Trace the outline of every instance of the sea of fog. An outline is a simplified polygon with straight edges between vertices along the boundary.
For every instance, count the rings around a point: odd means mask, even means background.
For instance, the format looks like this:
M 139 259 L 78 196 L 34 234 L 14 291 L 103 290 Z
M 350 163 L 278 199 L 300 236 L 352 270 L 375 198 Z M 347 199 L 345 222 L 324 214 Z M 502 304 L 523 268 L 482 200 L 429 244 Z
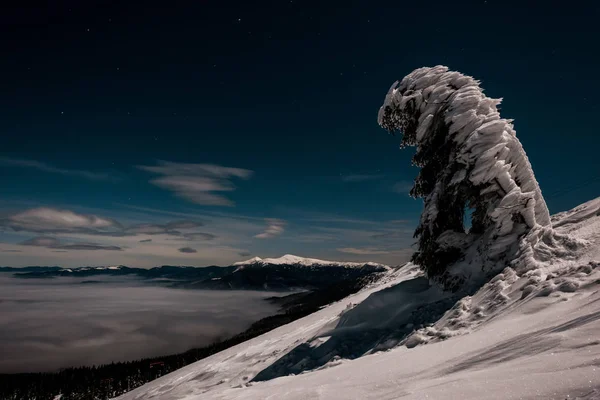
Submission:
M 92 277 L 96 283 L 82 283 L 82 279 L 65 278 L 45 279 L 14 279 L 10 273 L 0 273 L 0 373 L 51 371 L 70 366 L 100 364 L 182 352 L 191 348 L 203 346 L 244 330 L 254 321 L 276 312 L 277 308 L 263 299 L 276 294 L 267 292 L 190 290 L 151 286 L 136 278 L 120 277 Z

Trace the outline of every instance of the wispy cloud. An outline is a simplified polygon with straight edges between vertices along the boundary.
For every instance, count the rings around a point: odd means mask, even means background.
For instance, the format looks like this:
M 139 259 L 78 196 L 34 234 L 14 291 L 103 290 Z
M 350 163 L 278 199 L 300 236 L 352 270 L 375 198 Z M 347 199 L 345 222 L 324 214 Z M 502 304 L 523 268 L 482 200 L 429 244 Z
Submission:
M 72 232 L 80 232 L 84 233 L 97 232 L 106 232 L 118 230 L 122 228 L 118 222 L 112 219 L 90 214 L 82 214 L 67 210 L 41 207 L 31 209 L 15 214 L 4 219 L 0 220 L 0 227 L 10 228 L 15 231 L 25 231 L 41 233 Z
M 44 247 L 53 249 L 68 250 L 98 250 L 119 251 L 124 250 L 118 246 L 107 245 L 103 245 L 95 243 L 77 243 L 63 244 L 59 239 L 52 237 L 39 236 L 27 240 L 19 244 L 26 246 L 31 246 Z
M 118 246 L 107 246 L 91 243 L 79 243 L 75 244 L 62 245 L 57 248 L 68 250 L 102 250 L 115 251 L 119 251 L 124 250 Z
M 187 233 L 183 234 L 183 238 L 187 240 L 191 240 L 192 241 L 197 240 L 208 241 L 213 240 L 218 237 L 217 236 L 209 233 L 199 232 L 194 232 L 190 233 Z
M 357 183 L 382 179 L 385 175 L 377 174 L 353 174 L 349 175 L 343 175 L 341 179 L 342 179 L 343 182 L 350 183 Z
M 362 219 L 331 213 L 315 211 L 309 211 L 297 208 L 280 206 L 276 208 L 277 212 L 290 217 L 289 219 L 300 220 L 311 222 L 321 222 L 342 224 L 371 225 L 381 225 L 380 221 Z
M 42 234 L 78 234 L 111 237 L 121 237 L 143 235 L 162 235 L 173 236 L 185 240 L 213 240 L 217 235 L 203 232 L 188 232 L 191 230 L 203 226 L 202 222 L 191 220 L 179 220 L 163 223 L 142 223 L 126 226 L 113 219 L 91 214 L 83 214 L 68 210 L 43 207 L 35 208 L 16 213 L 0 220 L 0 227 L 18 232 L 28 232 Z
M 393 220 L 387 221 L 391 224 L 410 224 L 411 222 L 411 220 L 405 219 L 396 219 L 398 220 Z
M 17 167 L 35 169 L 44 172 L 84 178 L 92 180 L 115 180 L 115 177 L 106 173 L 101 173 L 82 170 L 75 170 L 57 167 L 50 164 L 34 160 L 23 159 L 0 156 L 0 165 L 11 167 Z
M 267 226 L 266 230 L 262 233 L 258 234 L 254 236 L 255 238 L 264 239 L 272 238 L 280 235 L 284 232 L 285 228 L 286 222 L 280 219 L 268 218 L 264 220 L 267 222 Z
M 136 234 L 156 235 L 163 234 L 179 236 L 183 234 L 178 230 L 183 229 L 192 229 L 198 227 L 203 226 L 203 223 L 196 221 L 174 221 L 163 224 L 152 224 L 148 223 L 135 225 L 128 227 L 124 230 L 125 233 Z
M 152 242 L 152 239 L 142 239 L 144 240 L 140 240 L 139 243 L 147 243 Z
M 411 238 L 412 236 L 412 231 L 408 230 L 405 230 L 401 231 L 388 231 L 375 234 L 369 236 L 373 239 L 400 239 L 398 238 L 404 239 Z
M 377 249 L 375 248 L 362 248 L 346 247 L 344 248 L 338 248 L 337 251 L 344 253 L 350 254 L 361 255 L 377 255 L 388 254 L 391 252 L 384 250 Z
M 234 191 L 235 187 L 232 182 L 232 178 L 249 179 L 254 172 L 246 169 L 226 167 L 210 164 L 191 164 L 160 161 L 157 166 L 138 166 L 139 169 L 159 175 L 160 177 L 149 181 L 155 185 L 173 192 L 177 196 L 197 204 L 216 206 L 233 206 L 234 204 L 231 200 L 218 193 Z
M 197 250 L 190 247 L 182 247 L 184 248 L 179 248 L 178 251 L 182 253 L 197 253 Z
M 414 184 L 413 182 L 409 181 L 399 181 L 392 185 L 391 191 L 401 194 L 409 194 L 409 193 L 412 188 Z
M 39 237 L 35 237 L 27 240 L 21 243 L 21 245 L 33 246 L 48 247 L 52 247 L 60 245 L 60 240 L 52 237 L 48 237 L 40 236 Z

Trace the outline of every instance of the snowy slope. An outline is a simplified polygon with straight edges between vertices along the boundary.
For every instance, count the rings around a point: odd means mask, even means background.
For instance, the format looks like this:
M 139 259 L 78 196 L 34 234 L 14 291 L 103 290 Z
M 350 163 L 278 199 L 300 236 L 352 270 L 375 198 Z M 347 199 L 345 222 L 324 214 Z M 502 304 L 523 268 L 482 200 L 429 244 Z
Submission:
M 600 198 L 552 217 L 553 226 L 561 233 L 568 233 L 586 244 L 585 251 L 547 260 L 540 266 L 518 275 L 512 269 L 506 269 L 472 296 L 464 297 L 457 302 L 447 294 L 427 285 L 414 265 L 409 264 L 400 269 L 391 269 L 384 280 L 320 311 L 170 374 L 123 395 L 122 399 L 397 399 L 600 399 L 600 224 Z M 435 322 L 419 328 L 419 318 Z M 405 334 L 417 330 L 406 338 Z
M 267 258 L 263 259 L 259 257 L 255 257 L 247 260 L 234 263 L 233 266 L 252 264 L 257 264 L 290 265 L 301 265 L 305 266 L 322 265 L 331 265 L 342 266 L 357 267 L 365 265 L 375 265 L 380 266 L 381 264 L 370 262 L 363 263 L 351 262 L 347 262 L 329 261 L 311 258 L 300 257 L 293 255 L 287 254 L 278 258 Z

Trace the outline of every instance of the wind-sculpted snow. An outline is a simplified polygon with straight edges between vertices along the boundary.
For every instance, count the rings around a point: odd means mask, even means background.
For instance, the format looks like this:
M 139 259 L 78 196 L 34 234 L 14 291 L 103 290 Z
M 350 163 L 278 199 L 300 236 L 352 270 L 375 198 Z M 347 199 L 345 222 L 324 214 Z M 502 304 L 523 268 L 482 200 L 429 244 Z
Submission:
M 497 107 L 502 100 L 487 97 L 475 79 L 441 66 L 430 68 L 419 68 L 392 85 L 379 112 L 379 124 L 391 133 L 400 132 L 402 136 L 402 146 L 417 146 L 413 163 L 421 169 L 411 191 L 411 196 L 424 198 L 424 209 L 415 236 L 419 238 L 419 248 L 412 259 L 430 275 L 454 290 L 466 280 L 477 286 L 520 256 L 535 261 L 538 242 L 543 239 L 549 247 L 576 247 L 578 243 L 570 243 L 568 237 L 553 237 L 549 212 L 527 156 L 513 129 L 512 121 L 501 118 Z M 472 209 L 472 222 L 470 227 L 464 227 L 465 209 Z M 533 229 L 537 233 L 528 235 Z
M 397 345 L 416 328 L 434 323 L 458 300 L 448 292 L 443 292 L 438 285 L 432 285 L 427 278 L 420 276 L 373 293 L 362 302 L 346 310 L 340 317 L 336 326 L 322 331 L 311 340 L 300 344 L 267 368 L 256 375 L 252 382 L 265 381 L 284 376 L 325 367 L 342 359 L 355 359 L 374 352 L 389 349 Z

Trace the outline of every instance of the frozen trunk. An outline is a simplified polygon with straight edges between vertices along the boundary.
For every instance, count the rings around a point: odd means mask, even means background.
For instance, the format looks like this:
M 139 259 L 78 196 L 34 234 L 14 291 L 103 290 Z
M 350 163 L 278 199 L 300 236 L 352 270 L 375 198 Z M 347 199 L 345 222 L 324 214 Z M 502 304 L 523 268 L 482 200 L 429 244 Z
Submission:
M 378 123 L 391 133 L 402 133 L 402 146 L 417 146 L 413 162 L 420 170 L 411 192 L 412 196 L 424 199 L 424 209 L 415 234 L 419 241 L 419 248 L 412 260 L 423 267 L 428 275 L 451 289 L 457 289 L 465 283 L 478 284 L 512 263 L 529 247 L 523 241 L 537 242 L 529 232 L 552 232 L 549 212 L 529 161 L 517 137 L 511 120 L 501 118 L 497 108 L 501 100 L 487 97 L 475 79 L 441 66 L 430 68 L 419 68 L 392 85 L 379 112 Z M 465 228 L 464 220 L 466 209 L 471 213 L 471 225 Z

